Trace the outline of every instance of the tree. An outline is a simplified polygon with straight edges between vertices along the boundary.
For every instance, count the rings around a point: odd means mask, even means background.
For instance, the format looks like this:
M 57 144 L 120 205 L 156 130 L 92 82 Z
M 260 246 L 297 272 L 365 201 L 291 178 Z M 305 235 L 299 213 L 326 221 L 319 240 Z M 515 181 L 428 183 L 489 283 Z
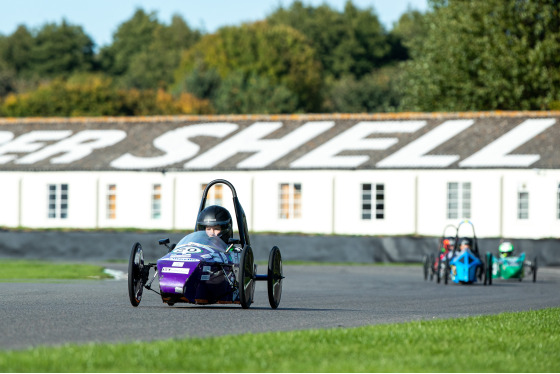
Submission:
M 397 67 L 384 67 L 358 79 L 351 75 L 346 76 L 333 82 L 330 88 L 326 103 L 327 111 L 342 113 L 353 113 L 392 112 L 397 110 L 399 103 L 400 97 L 395 85 L 395 81 L 394 76 L 398 74 Z
M 430 2 L 433 11 L 427 17 L 428 31 L 425 40 L 410 46 L 412 60 L 406 63 L 403 109 L 429 111 L 489 110 L 537 110 L 551 108 L 560 98 L 560 3 L 556 0 L 519 0 L 513 1 L 491 0 L 484 1 L 436 0 Z
M 206 114 L 212 112 L 208 102 L 184 94 L 176 99 L 161 89 L 155 90 L 139 90 L 135 89 L 125 90 L 116 88 L 112 79 L 102 74 L 81 73 L 73 75 L 67 79 L 57 78 L 41 84 L 37 89 L 27 93 L 16 94 L 12 93 L 8 94 L 0 106 L 0 115 L 17 117 L 34 116 L 113 116 L 193 114 Z
M 282 85 L 271 85 L 267 78 L 261 77 L 254 73 L 247 74 L 240 71 L 235 71 L 227 76 L 220 85 L 216 93 L 214 103 L 217 112 L 223 114 L 244 114 L 248 113 L 257 114 L 269 114 L 294 113 L 297 109 L 297 100 L 294 94 Z
M 4 60 L 5 67 L 3 68 L 13 70 L 16 74 L 21 76 L 30 75 L 34 42 L 34 38 L 30 31 L 23 25 L 20 25 L 12 35 L 0 38 L 0 60 Z
M 398 21 L 394 25 L 389 35 L 389 37 L 392 42 L 394 59 L 402 61 L 410 59 L 409 48 L 413 48 L 416 43 L 421 43 L 424 38 L 426 38 L 427 31 L 426 16 L 421 12 L 409 8 L 406 12 L 402 14 Z
M 123 87 L 131 87 L 143 89 L 162 87 L 167 87 L 173 80 L 173 72 L 179 64 L 182 51 L 188 48 L 200 38 L 200 32 L 191 30 L 183 19 L 179 15 L 174 15 L 169 26 L 160 23 L 154 12 L 147 14 L 142 9 L 138 9 L 130 20 L 121 24 L 113 37 L 113 43 L 100 51 L 100 58 L 103 69 L 118 80 Z
M 41 77 L 67 76 L 73 73 L 80 72 L 87 72 L 92 70 L 94 66 L 94 44 L 91 38 L 85 34 L 81 26 L 75 26 L 68 24 L 64 19 L 60 25 L 52 24 L 47 24 L 39 30 L 35 38 L 31 57 L 32 71 L 36 74 Z
M 327 79 L 336 79 L 350 74 L 358 78 L 370 73 L 373 69 L 378 68 L 387 63 L 391 52 L 391 47 L 384 29 L 372 8 L 361 10 L 355 7 L 351 1 L 347 1 L 343 13 L 338 12 L 325 4 L 318 7 L 304 6 L 302 1 L 297 0 L 287 9 L 280 7 L 266 18 L 271 25 L 287 25 L 301 32 L 317 52 L 318 57 L 322 64 Z
M 132 18 L 120 25 L 114 34 L 112 44 L 101 49 L 100 54 L 100 59 L 103 70 L 109 74 L 115 76 L 120 76 L 126 73 L 134 56 L 147 48 L 152 42 L 154 31 L 159 25 L 155 13 L 146 14 L 142 9 L 137 9 Z
M 180 66 L 177 70 L 175 76 L 176 87 L 183 84 L 196 68 L 215 69 L 222 80 L 232 73 L 242 73 L 247 78 L 251 73 L 265 79 L 269 85 L 276 86 L 282 85 L 295 96 L 298 109 L 306 111 L 318 111 L 321 103 L 321 64 L 315 59 L 315 50 L 308 45 L 306 38 L 293 28 L 283 25 L 272 26 L 265 22 L 259 22 L 252 24 L 247 24 L 240 27 L 223 27 L 214 34 L 206 35 L 196 44 L 183 54 Z

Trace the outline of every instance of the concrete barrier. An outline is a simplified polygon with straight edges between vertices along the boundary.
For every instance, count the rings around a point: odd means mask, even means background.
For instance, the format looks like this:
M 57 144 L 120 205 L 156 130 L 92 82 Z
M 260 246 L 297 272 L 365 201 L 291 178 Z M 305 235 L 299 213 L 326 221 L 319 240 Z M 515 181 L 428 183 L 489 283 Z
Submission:
M 136 241 L 142 244 L 146 261 L 153 261 L 166 254 L 166 248 L 158 245 L 157 240 L 169 237 L 172 243 L 177 243 L 184 235 L 180 233 L 150 232 L 135 232 L 27 231 L 1 230 L 0 235 L 0 258 L 65 260 L 70 261 L 128 260 L 132 246 Z M 254 234 L 250 238 L 256 261 L 267 261 L 270 249 L 274 246 L 278 246 L 285 261 L 350 262 L 364 263 L 421 262 L 424 255 L 437 252 L 438 238 L 414 237 L 323 236 L 276 235 Z M 529 260 L 537 257 L 539 266 L 560 266 L 560 239 L 545 239 L 539 240 L 519 239 L 514 241 L 517 253 L 525 252 Z M 500 239 L 478 239 L 479 247 L 482 253 L 490 251 L 496 254 Z

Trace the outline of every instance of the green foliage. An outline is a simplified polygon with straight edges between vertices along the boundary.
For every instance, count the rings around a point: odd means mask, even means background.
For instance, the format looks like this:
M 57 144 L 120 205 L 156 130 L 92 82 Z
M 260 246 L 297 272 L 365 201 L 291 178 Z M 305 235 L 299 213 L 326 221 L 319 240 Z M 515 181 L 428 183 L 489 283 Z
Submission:
M 200 62 L 196 63 L 192 69 L 177 86 L 174 93 L 181 92 L 188 92 L 199 98 L 213 100 L 215 97 L 222 80 L 216 68 L 214 67 L 210 68 L 206 67 Z
M 292 3 L 289 8 L 279 8 L 267 17 L 267 21 L 272 25 L 287 25 L 301 32 L 317 52 L 317 56 L 324 68 L 326 77 L 335 78 L 351 75 L 360 78 L 375 69 L 387 63 L 386 59 L 391 52 L 391 48 L 384 30 L 372 8 L 361 10 L 355 7 L 351 1 L 347 1 L 343 12 L 338 12 L 325 4 L 318 7 L 306 6 L 299 0 Z
M 320 64 L 315 57 L 315 51 L 308 44 L 304 36 L 292 28 L 284 25 L 271 26 L 264 21 L 239 27 L 227 27 L 220 29 L 217 33 L 205 36 L 182 56 L 181 64 L 175 75 L 177 84 L 182 84 L 193 72 L 198 67 L 203 66 L 207 69 L 215 69 L 222 79 L 235 72 L 239 72 L 247 76 L 251 74 L 264 78 L 272 85 L 284 86 L 295 95 L 297 102 L 297 107 L 307 111 L 318 110 L 320 106 L 321 70 Z
M 402 108 L 408 110 L 433 111 L 496 110 L 540 110 L 550 108 L 560 97 L 560 3 L 556 0 L 533 0 L 513 1 L 491 0 L 483 2 L 448 0 L 444 1 L 432 1 L 433 12 L 426 16 L 428 31 L 425 38 L 409 45 L 412 59 L 405 64 L 406 75 Z
M 30 31 L 23 25 L 20 25 L 12 35 L 0 38 L 0 58 L 5 66 L 6 69 L 13 69 L 15 73 L 24 76 L 29 76 L 31 73 L 30 69 L 32 58 L 32 49 L 34 45 L 34 38 Z
M 37 116 L 61 116 L 65 117 L 86 116 L 154 115 L 173 114 L 202 114 L 211 112 L 206 103 L 188 95 L 182 95 L 175 99 L 169 94 L 161 90 L 143 90 L 131 89 L 127 90 L 119 89 L 114 85 L 112 79 L 103 75 L 82 74 L 73 76 L 67 80 L 60 78 L 44 83 L 37 89 L 28 93 L 18 94 L 9 94 L 0 106 L 0 115 L 12 117 Z
M 191 30 L 183 19 L 177 15 L 173 16 L 171 24 L 167 26 L 160 23 L 153 12 L 148 14 L 139 8 L 130 20 L 120 25 L 113 37 L 113 43 L 100 51 L 100 59 L 103 70 L 116 78 L 122 87 L 143 89 L 165 87 L 173 81 L 173 72 L 179 64 L 181 52 L 196 42 L 200 37 L 200 33 Z
M 84 32 L 81 26 L 73 26 L 63 20 L 60 25 L 54 24 L 46 24 L 36 32 L 31 32 L 24 26 L 19 26 L 13 34 L 3 39 L 0 43 L 0 60 L 4 61 L 10 69 L 14 70 L 17 74 L 27 78 L 40 78 L 62 76 L 67 76 L 73 73 L 91 71 L 95 67 L 93 50 L 94 44 L 90 37 Z
M 408 11 L 401 15 L 401 16 L 394 26 L 390 33 L 390 37 L 394 38 L 394 54 L 398 56 L 398 60 L 406 60 L 410 58 L 409 52 L 409 48 L 413 47 L 416 43 L 421 43 L 426 37 L 428 30 L 426 19 L 426 15 L 416 10 L 409 9 Z
M 14 70 L 8 66 L 6 62 L 0 59 L 0 98 L 1 98 L 12 92 L 15 92 L 16 88 L 16 82 L 17 76 Z
M 48 24 L 31 31 L 21 24 L 12 35 L 0 36 L 0 116 L 145 115 L 191 113 L 234 113 L 347 112 L 513 110 L 558 110 L 560 103 L 560 6 L 559 0 L 474 1 L 452 0 L 428 0 L 430 11 L 424 14 L 408 8 L 389 33 L 384 30 L 373 8 L 359 9 L 349 0 L 341 12 L 325 4 L 315 7 L 296 0 L 288 7 L 279 6 L 263 21 L 236 27 L 225 27 L 212 34 L 202 35 L 200 31 L 192 30 L 180 16 L 175 15 L 169 24 L 160 23 L 156 14 L 137 9 L 131 18 L 120 25 L 114 34 L 112 43 L 104 47 L 96 54 L 92 40 L 81 28 L 65 22 Z M 75 80 L 97 72 L 97 83 Z
M 352 76 L 346 76 L 334 82 L 330 88 L 327 105 L 327 109 L 332 112 L 358 113 L 375 112 L 387 112 L 396 111 L 399 104 L 400 97 L 395 86 L 395 78 L 398 74 L 396 67 L 386 67 L 375 71 L 359 79 L 357 79 Z
M 109 115 L 114 114 L 117 110 L 118 95 L 111 85 L 111 79 L 99 76 L 74 76 L 72 80 L 67 81 L 61 78 L 55 79 L 47 83 L 42 84 L 38 89 L 28 93 L 8 95 L 0 108 L 0 113 L 5 116 L 19 117 L 24 116 L 60 116 Z
M 466 318 L 415 322 L 361 327 L 265 333 L 206 338 L 177 339 L 163 341 L 110 344 L 91 343 L 86 345 L 69 344 L 61 347 L 40 347 L 26 350 L 0 352 L 0 372 L 185 372 L 319 372 L 560 372 L 558 353 L 560 349 L 560 307 L 543 310 Z M 216 350 L 228 346 L 234 353 L 225 355 L 223 359 L 216 359 Z
M 271 85 L 268 79 L 259 76 L 253 73 L 247 74 L 240 71 L 236 71 L 228 75 L 222 82 L 217 91 L 214 103 L 217 113 L 226 114 L 242 114 L 246 113 L 263 114 L 293 113 L 297 111 L 297 101 L 294 94 L 282 85 Z

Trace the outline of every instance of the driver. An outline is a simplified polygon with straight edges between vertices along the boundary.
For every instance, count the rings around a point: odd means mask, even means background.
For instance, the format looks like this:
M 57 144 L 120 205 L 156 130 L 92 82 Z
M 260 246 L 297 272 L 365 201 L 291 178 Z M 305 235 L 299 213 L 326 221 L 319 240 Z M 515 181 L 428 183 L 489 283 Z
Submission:
M 499 246 L 500 257 L 503 258 L 505 258 L 513 255 L 514 251 L 514 247 L 512 243 L 508 241 L 504 241 L 506 242 L 502 242 Z
M 198 214 L 197 221 L 196 231 L 202 231 L 204 230 L 209 237 L 220 237 L 227 245 L 232 235 L 232 218 L 228 210 L 218 205 L 213 205 L 205 208 Z
M 446 253 L 449 258 L 451 258 L 455 245 L 455 239 L 451 238 L 448 238 L 443 240 L 443 246 L 441 250 L 441 253 L 440 258 L 444 260 Z
M 467 250 L 472 250 L 471 245 L 472 247 L 472 241 L 468 238 L 462 238 L 460 241 L 460 251 L 463 252 Z

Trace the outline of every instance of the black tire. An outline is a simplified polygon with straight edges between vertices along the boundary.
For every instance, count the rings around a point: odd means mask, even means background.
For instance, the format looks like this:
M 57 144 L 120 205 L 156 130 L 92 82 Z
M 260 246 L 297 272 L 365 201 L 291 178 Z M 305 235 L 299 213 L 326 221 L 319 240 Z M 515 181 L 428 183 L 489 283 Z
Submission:
M 283 274 L 281 253 L 278 247 L 274 246 L 271 250 L 269 255 L 268 268 L 267 279 L 268 297 L 270 305 L 273 309 L 277 308 L 280 302 L 282 292 Z
M 444 271 L 444 284 L 447 285 L 449 281 L 450 275 L 450 262 L 448 258 L 446 260 L 446 265 Z
M 144 283 L 143 277 L 144 267 L 144 263 L 142 246 L 138 242 L 133 245 L 131 252 L 129 261 L 128 274 L 128 286 L 129 298 L 132 306 L 137 307 L 141 301 Z
M 427 256 L 426 254 L 423 259 L 423 272 L 425 282 L 428 279 L 430 263 L 428 254 Z
M 240 262 L 239 281 L 239 290 L 240 302 L 243 309 L 249 308 L 253 301 L 254 290 L 255 286 L 255 280 L 254 259 L 252 250 L 250 246 L 246 246 L 243 250 L 241 256 Z
M 486 255 L 486 263 L 487 261 L 485 272 L 484 285 L 492 285 L 492 278 L 493 260 L 493 256 L 489 251 Z
M 536 256 L 533 260 L 533 263 L 531 265 L 533 278 L 533 282 L 536 282 L 537 270 L 538 266 L 537 265 L 537 259 Z
M 434 254 L 431 254 L 430 257 L 429 277 L 430 281 L 434 281 L 433 280 L 435 273 L 435 258 Z
M 442 265 L 442 261 L 440 258 L 438 261 L 436 275 L 436 279 L 437 283 L 440 283 L 441 281 L 441 275 Z

